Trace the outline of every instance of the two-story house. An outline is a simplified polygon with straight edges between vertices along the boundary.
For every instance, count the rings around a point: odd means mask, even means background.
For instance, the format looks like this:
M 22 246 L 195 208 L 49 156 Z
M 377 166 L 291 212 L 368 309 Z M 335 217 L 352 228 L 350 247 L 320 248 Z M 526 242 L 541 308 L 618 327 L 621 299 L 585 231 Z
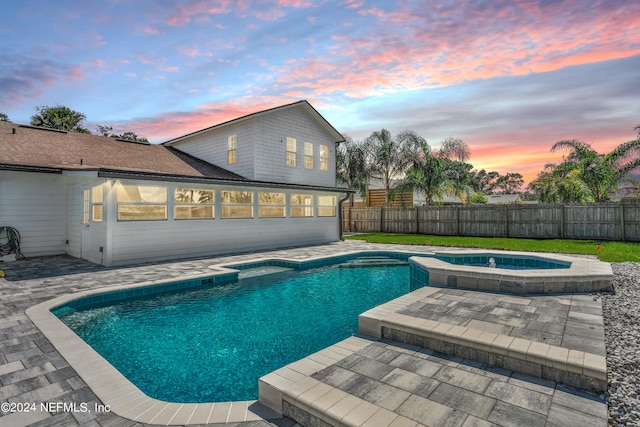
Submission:
M 0 121 L 0 225 L 18 230 L 24 256 L 66 254 L 105 265 L 121 265 L 141 262 L 324 243 L 339 240 L 341 236 L 339 202 L 351 190 L 336 188 L 335 167 L 336 145 L 345 139 L 305 100 L 239 118 L 173 139 L 159 145 L 31 127 Z

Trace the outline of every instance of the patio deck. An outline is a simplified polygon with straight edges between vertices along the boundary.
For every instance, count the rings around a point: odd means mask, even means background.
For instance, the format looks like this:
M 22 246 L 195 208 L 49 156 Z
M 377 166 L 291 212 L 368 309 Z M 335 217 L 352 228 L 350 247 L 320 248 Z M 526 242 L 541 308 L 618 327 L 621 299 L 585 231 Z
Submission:
M 530 415 L 540 422 L 550 423 L 570 417 L 578 425 L 606 425 L 606 405 L 592 395 L 503 369 L 490 368 L 480 363 L 454 356 L 448 356 L 394 341 L 353 337 L 350 342 L 359 343 L 354 347 L 347 344 L 347 351 L 339 346 L 332 359 L 315 355 L 318 370 L 311 372 L 305 367 L 302 374 L 293 369 L 288 375 L 317 385 L 314 380 L 328 387 L 322 395 L 334 398 L 333 389 L 349 394 L 355 399 L 369 417 L 361 421 L 363 425 L 378 409 L 389 421 L 398 423 L 406 419 L 409 425 L 418 425 L 416 418 L 427 416 L 416 408 L 427 402 L 437 402 L 440 420 L 449 419 L 445 403 L 450 401 L 461 425 L 486 425 L 521 420 L 517 415 L 521 409 L 533 411 Z M 0 265 L 7 275 L 0 282 L 0 402 L 27 403 L 85 402 L 91 410 L 86 411 L 44 410 L 16 413 L 0 412 L 0 426 L 41 425 L 141 425 L 112 413 L 92 410 L 101 401 L 85 382 L 27 316 L 25 310 L 44 301 L 74 292 L 210 273 L 211 265 L 279 257 L 302 260 L 307 258 L 359 250 L 398 250 L 428 253 L 442 248 L 393 245 L 376 245 L 359 242 L 343 242 L 337 244 L 171 262 L 154 263 L 124 268 L 107 268 L 65 256 L 38 258 Z M 280 426 L 294 425 L 293 421 L 283 418 L 258 402 L 246 402 L 242 405 L 220 404 L 217 409 L 224 411 L 212 418 L 213 406 L 205 424 L 216 425 L 223 419 L 227 425 Z M 389 375 L 396 369 L 402 369 L 400 356 L 411 357 L 424 385 L 421 393 L 410 393 L 399 385 L 404 381 L 415 382 L 404 371 Z M 463 372 L 469 372 L 490 378 L 496 385 L 473 391 L 454 382 L 468 380 Z M 539 397 L 546 403 L 534 409 L 518 406 L 510 392 L 515 385 L 522 402 L 529 401 L 528 390 L 548 397 Z M 337 368 L 362 376 L 360 384 L 367 384 L 367 392 L 363 393 L 353 382 L 338 378 L 341 371 Z M 384 406 L 368 407 L 380 403 L 381 396 L 402 401 L 392 410 Z M 430 316 L 418 306 L 411 306 L 405 314 L 425 318 Z M 482 399 L 493 399 L 490 413 L 481 403 L 490 401 Z M 370 370 L 371 365 L 386 366 L 382 371 Z M 461 403 L 471 397 L 476 398 L 476 403 Z M 420 368 L 426 361 L 436 365 Z M 459 379 L 444 381 L 443 376 Z M 296 366 L 308 366 L 303 361 Z M 429 391 L 429 384 L 436 386 Z

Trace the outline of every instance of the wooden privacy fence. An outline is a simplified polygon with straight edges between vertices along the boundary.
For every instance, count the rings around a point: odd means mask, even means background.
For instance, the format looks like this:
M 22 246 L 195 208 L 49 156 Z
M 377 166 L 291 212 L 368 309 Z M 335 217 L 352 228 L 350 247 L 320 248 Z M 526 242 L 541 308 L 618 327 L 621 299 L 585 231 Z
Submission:
M 535 238 L 547 239 L 554 238 L 631 241 L 640 241 L 640 203 L 598 203 L 600 204 L 542 205 L 492 205 L 401 207 L 367 207 L 359 208 L 343 207 L 343 231 L 348 232 L 379 232 L 460 236 Z

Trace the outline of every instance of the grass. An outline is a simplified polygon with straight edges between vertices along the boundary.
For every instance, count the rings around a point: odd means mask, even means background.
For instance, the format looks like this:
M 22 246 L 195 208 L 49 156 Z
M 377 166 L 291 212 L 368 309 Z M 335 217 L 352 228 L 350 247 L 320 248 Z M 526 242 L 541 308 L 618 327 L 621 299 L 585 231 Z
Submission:
M 582 240 L 556 239 L 545 240 L 505 238 L 469 237 L 378 233 L 344 236 L 351 240 L 366 240 L 372 243 L 379 243 L 440 246 L 512 250 L 532 252 L 545 252 L 571 254 L 585 254 L 597 256 L 601 261 L 610 262 L 640 262 L 640 243 Z

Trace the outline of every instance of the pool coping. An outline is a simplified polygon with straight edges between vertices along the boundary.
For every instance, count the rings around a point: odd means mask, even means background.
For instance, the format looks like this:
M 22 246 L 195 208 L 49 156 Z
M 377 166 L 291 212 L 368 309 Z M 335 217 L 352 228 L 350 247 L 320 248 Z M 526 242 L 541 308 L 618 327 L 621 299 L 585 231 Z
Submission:
M 282 415 L 277 409 L 277 405 L 264 405 L 258 400 L 227 402 L 195 403 L 183 403 L 167 402 L 147 396 L 90 346 L 63 323 L 51 310 L 77 299 L 89 296 L 184 281 L 204 279 L 236 272 L 232 266 L 272 260 L 277 260 L 298 265 L 311 263 L 317 261 L 363 254 L 399 253 L 430 257 L 438 253 L 487 253 L 487 250 L 443 251 L 429 251 L 421 253 L 397 249 L 387 250 L 350 250 L 327 256 L 309 257 L 301 260 L 284 257 L 258 258 L 241 262 L 230 262 L 208 266 L 212 272 L 166 279 L 92 289 L 59 296 L 26 309 L 27 315 L 109 410 L 122 417 L 138 422 L 150 424 L 181 425 L 239 422 L 278 418 Z M 346 348 L 342 341 L 300 360 L 301 370 L 307 369 L 308 360 L 312 360 L 313 370 L 327 364 L 320 362 L 334 363 L 338 356 L 345 357 L 358 349 L 357 345 L 350 348 L 357 340 L 356 336 L 346 340 Z M 490 251 L 560 259 L 575 262 L 581 259 L 554 254 L 505 251 Z M 396 299 L 385 304 L 394 303 Z M 376 310 L 379 306 L 370 310 Z
M 149 281 L 132 284 L 104 287 L 62 295 L 30 307 L 26 310 L 26 314 L 102 402 L 109 411 L 129 420 L 147 424 L 186 425 L 243 422 L 279 418 L 281 414 L 262 404 L 258 400 L 200 403 L 184 403 L 168 402 L 149 397 L 137 387 L 68 327 L 51 310 L 75 300 L 102 294 L 161 285 L 176 282 L 205 279 L 237 272 L 232 266 L 264 262 L 275 260 L 298 265 L 329 259 L 362 254 L 384 253 L 417 254 L 407 250 L 348 250 L 329 256 L 310 257 L 300 260 L 284 257 L 258 258 L 251 260 L 210 265 L 211 272 L 166 279 Z M 425 252 L 424 255 L 431 256 L 434 252 Z M 344 353 L 343 349 L 336 354 Z

